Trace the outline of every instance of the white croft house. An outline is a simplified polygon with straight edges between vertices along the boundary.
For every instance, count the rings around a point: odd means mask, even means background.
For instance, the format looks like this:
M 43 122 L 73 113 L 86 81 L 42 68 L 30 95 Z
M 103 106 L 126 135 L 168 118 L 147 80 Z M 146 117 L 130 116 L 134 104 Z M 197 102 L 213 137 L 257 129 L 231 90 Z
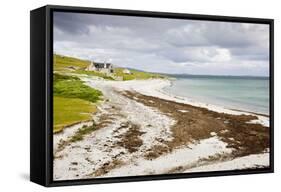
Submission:
M 88 71 L 96 71 L 104 73 L 112 73 L 114 72 L 113 67 L 114 66 L 110 63 L 105 63 L 107 62 L 101 63 L 95 62 L 91 62 L 91 64 L 85 69 Z
M 123 72 L 125 74 L 131 74 L 131 71 L 127 69 L 124 69 Z

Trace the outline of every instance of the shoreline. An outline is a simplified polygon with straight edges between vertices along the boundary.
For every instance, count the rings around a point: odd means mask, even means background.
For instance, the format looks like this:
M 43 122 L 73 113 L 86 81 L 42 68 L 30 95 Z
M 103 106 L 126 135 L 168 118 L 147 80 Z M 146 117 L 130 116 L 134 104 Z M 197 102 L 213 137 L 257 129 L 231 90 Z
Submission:
M 183 100 L 185 100 L 192 103 L 192 101 L 195 106 L 197 104 L 204 105 L 210 110 L 212 110 L 212 108 L 208 108 L 208 106 L 213 106 L 218 108 L 222 108 L 228 110 L 235 111 L 243 113 L 251 114 L 260 116 L 269 117 L 269 116 L 270 115 L 259 112 L 251 111 L 243 109 L 234 108 L 232 107 L 228 107 L 221 105 L 213 104 L 208 102 L 204 102 L 198 101 L 192 99 L 187 96 L 181 96 L 171 93 L 166 92 L 164 89 L 165 88 L 168 86 L 170 87 L 173 86 L 173 81 L 176 81 L 173 79 L 174 80 L 170 80 L 170 84 L 166 86 L 162 87 L 162 89 L 158 91 L 169 96 Z
M 195 96 L 192 96 L 192 94 L 186 94 L 188 95 L 183 94 L 179 94 L 177 95 L 174 91 L 179 89 L 172 89 L 171 87 L 175 86 L 176 83 L 177 85 L 177 81 L 182 81 L 186 79 L 184 78 L 174 78 L 172 79 L 168 79 L 170 80 L 170 84 L 162 89 L 162 92 L 168 95 L 181 98 L 184 99 L 197 103 L 207 104 L 216 106 L 236 111 L 244 112 L 254 114 L 268 117 L 270 113 L 271 112 L 260 109 L 253 105 L 248 106 L 248 104 L 244 105 L 238 105 L 234 103 L 228 103 L 228 101 L 221 100 L 220 102 L 216 99 L 213 100 L 212 96 L 203 96 L 203 97 L 199 99 Z M 181 90 L 186 91 L 188 91 L 188 89 L 182 89 L 178 90 L 182 93 Z
M 168 146 L 175 147 L 191 143 L 195 140 L 196 141 L 208 138 L 208 137 L 216 135 L 220 137 L 225 142 L 230 146 L 235 149 L 235 156 L 239 155 L 241 156 L 263 151 L 268 144 L 267 138 L 269 130 L 267 127 L 257 123 L 258 117 L 251 114 L 247 114 L 235 115 L 212 111 L 206 108 L 200 107 L 196 107 L 192 105 L 180 103 L 174 101 L 170 101 L 156 97 L 144 95 L 138 92 L 126 91 L 122 93 L 122 94 L 132 100 L 134 100 L 147 106 L 158 110 L 174 119 L 176 123 L 171 128 L 174 139 L 172 143 L 168 143 Z M 245 137 L 249 137 L 246 142 Z M 157 148 L 153 149 L 157 151 Z
M 54 180 L 79 179 L 102 177 L 144 175 L 164 173 L 183 172 L 200 167 L 234 160 L 241 157 L 258 153 L 269 157 L 267 146 L 267 133 L 269 129 L 265 128 L 270 120 L 263 116 L 259 116 L 244 112 L 235 111 L 221 107 L 208 104 L 204 104 L 168 95 L 162 92 L 163 88 L 171 82 L 166 79 L 157 79 L 122 81 L 110 81 L 93 79 L 86 77 L 80 77 L 86 84 L 102 91 L 106 100 L 98 106 L 98 111 L 94 118 L 97 126 L 103 127 L 90 133 L 82 140 L 74 143 L 70 143 L 57 153 L 58 158 L 54 160 Z M 251 147 L 259 137 L 264 138 L 257 151 L 251 151 Z M 243 167 L 243 161 L 238 165 L 242 168 L 255 167 L 255 161 L 260 156 L 254 157 L 247 167 Z M 234 130 L 230 126 L 244 125 L 243 129 Z M 246 152 L 238 148 L 244 144 L 247 148 Z M 263 162 L 262 166 L 269 166 L 268 162 Z M 243 140 L 248 133 L 248 140 Z M 235 166 L 229 166 L 230 171 Z M 178 159 L 177 163 L 172 161 Z
M 254 121 L 263 125 L 269 127 L 269 117 L 271 117 L 267 114 L 260 113 L 258 112 L 250 111 L 242 109 L 238 109 L 214 104 L 204 102 L 196 101 L 190 98 L 176 95 L 165 91 L 164 88 L 168 86 L 172 86 L 172 82 L 170 79 L 170 84 L 166 86 L 164 86 L 159 90 L 159 93 L 166 95 L 170 97 L 172 101 L 180 102 L 183 101 L 183 103 L 192 105 L 198 107 L 203 107 L 208 109 L 209 110 L 217 112 L 221 112 L 229 114 L 238 115 L 244 114 L 247 115 L 254 115 L 258 117 L 258 121 Z M 165 99 L 167 99 L 166 96 Z
M 223 106 L 224 105 L 213 104 L 210 102 L 205 102 L 197 101 L 188 97 L 189 96 L 182 96 L 171 93 L 169 93 L 166 91 L 164 89 L 169 86 L 169 87 L 173 86 L 173 81 L 175 80 L 170 80 L 170 85 L 164 86 L 160 92 L 167 95 L 171 97 L 177 98 L 182 100 L 186 100 L 190 102 L 193 102 L 193 104 L 199 103 L 208 107 L 209 105 L 226 109 L 227 110 L 235 111 L 244 113 L 256 115 L 260 116 L 269 117 L 269 114 L 264 114 L 266 113 L 252 111 L 244 109 L 240 109 L 236 108 Z M 210 109 L 211 111 L 211 108 Z
M 188 104 L 197 107 L 202 107 L 214 112 L 225 113 L 233 115 L 243 115 L 241 114 L 250 115 L 254 115 L 258 117 L 259 121 L 256 122 L 268 127 L 269 127 L 269 115 L 255 112 L 238 109 L 230 108 L 218 105 L 196 101 L 187 97 L 178 96 L 174 94 L 167 93 L 163 89 L 168 86 L 171 86 L 171 82 L 172 83 L 170 79 L 149 79 L 147 80 L 141 80 L 119 81 L 104 81 L 107 82 L 112 82 L 112 85 L 116 87 L 117 89 L 122 90 L 133 90 L 142 94 L 149 96 L 157 97 L 163 99 L 180 103 Z M 89 78 L 83 78 L 86 82 Z M 134 86 L 135 84 L 139 86 Z

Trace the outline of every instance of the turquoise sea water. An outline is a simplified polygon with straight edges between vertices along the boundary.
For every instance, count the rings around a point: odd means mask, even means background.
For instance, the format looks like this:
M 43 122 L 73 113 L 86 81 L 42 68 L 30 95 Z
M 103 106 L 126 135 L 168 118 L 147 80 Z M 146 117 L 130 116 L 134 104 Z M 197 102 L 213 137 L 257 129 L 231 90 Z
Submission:
M 214 76 L 192 75 L 173 75 L 176 79 L 172 81 L 172 85 L 163 89 L 165 91 L 172 94 L 189 98 L 194 99 L 192 100 L 197 101 L 223 106 L 229 108 L 242 110 L 254 112 L 258 113 L 269 114 L 269 77 L 252 77 L 224 76 Z

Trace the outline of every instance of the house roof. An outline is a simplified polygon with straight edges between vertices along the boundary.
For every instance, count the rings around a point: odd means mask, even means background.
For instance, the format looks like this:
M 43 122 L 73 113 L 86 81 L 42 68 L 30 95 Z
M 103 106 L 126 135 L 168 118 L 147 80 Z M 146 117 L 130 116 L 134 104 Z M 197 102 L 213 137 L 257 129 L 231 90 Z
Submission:
M 104 68 L 104 66 L 105 64 L 107 69 L 108 68 L 113 65 L 110 63 L 102 63 L 94 62 L 93 65 L 97 68 Z

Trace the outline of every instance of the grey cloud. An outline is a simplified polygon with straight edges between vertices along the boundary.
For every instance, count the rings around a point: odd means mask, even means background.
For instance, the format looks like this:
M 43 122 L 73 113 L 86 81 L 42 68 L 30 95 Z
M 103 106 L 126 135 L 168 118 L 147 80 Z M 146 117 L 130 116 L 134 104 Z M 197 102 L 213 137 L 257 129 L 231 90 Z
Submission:
M 86 21 L 90 21 L 90 19 L 89 17 L 85 18 L 86 17 L 79 17 L 78 15 L 74 14 L 65 13 L 61 12 L 54 12 L 54 27 L 66 33 L 75 34 L 89 34 L 89 29 L 88 22 L 84 22 Z
M 58 53 L 81 57 L 86 59 L 101 60 L 110 58 L 116 65 L 130 67 L 152 71 L 178 73 L 206 73 L 210 71 L 214 73 L 222 73 L 226 74 L 231 73 L 239 74 L 239 70 L 244 73 L 247 62 L 262 63 L 268 69 L 268 63 L 269 53 L 268 49 L 269 43 L 269 30 L 267 25 L 217 22 L 154 18 L 101 15 L 69 13 L 55 13 L 54 20 L 54 50 Z M 248 72 L 256 74 L 267 75 L 268 70 L 260 71 L 253 68 Z M 219 70 L 218 66 L 223 66 Z

